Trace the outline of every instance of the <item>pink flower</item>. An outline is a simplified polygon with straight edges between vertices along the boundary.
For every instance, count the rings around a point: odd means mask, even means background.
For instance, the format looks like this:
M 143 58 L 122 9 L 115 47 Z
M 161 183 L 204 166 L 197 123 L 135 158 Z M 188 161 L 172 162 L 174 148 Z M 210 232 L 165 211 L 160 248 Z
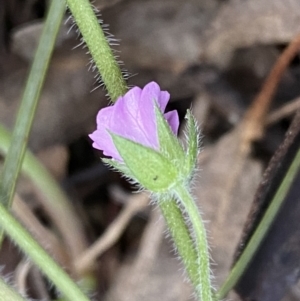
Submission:
M 94 141 L 93 147 L 103 151 L 104 155 L 109 156 L 119 161 L 123 161 L 115 146 L 111 137 L 110 132 L 131 140 L 135 142 L 154 149 L 158 151 L 160 147 L 158 139 L 155 109 L 155 103 L 164 114 L 164 112 L 170 96 L 167 91 L 161 91 L 159 85 L 153 81 L 143 88 L 135 87 L 129 90 L 125 95 L 118 98 L 117 102 L 113 105 L 102 109 L 98 112 L 97 119 L 97 130 L 88 136 Z M 177 135 L 179 124 L 179 120 L 177 111 L 170 111 L 164 115 L 173 133 Z

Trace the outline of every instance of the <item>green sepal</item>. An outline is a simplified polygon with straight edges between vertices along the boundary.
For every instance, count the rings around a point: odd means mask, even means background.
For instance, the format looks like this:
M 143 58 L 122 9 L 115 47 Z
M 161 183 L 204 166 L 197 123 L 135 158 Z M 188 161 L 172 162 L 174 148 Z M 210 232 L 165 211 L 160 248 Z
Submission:
M 185 160 L 185 156 L 183 148 L 180 142 L 176 136 L 175 136 L 170 127 L 163 114 L 156 104 L 155 105 L 155 112 L 157 125 L 157 129 L 160 148 L 160 152 L 166 157 L 172 160 L 176 163 L 177 167 L 181 168 L 182 164 L 184 164 Z
M 167 191 L 171 186 L 175 184 L 178 178 L 178 173 L 177 168 L 173 165 L 172 161 L 166 158 L 161 154 L 151 148 L 142 145 L 125 138 L 112 133 L 110 134 L 113 140 L 114 144 L 128 169 L 130 170 L 130 173 L 142 186 L 151 191 L 161 193 Z
M 102 160 L 103 162 L 111 167 L 116 170 L 123 174 L 127 177 L 131 178 L 131 179 L 135 180 L 134 176 L 128 167 L 123 163 L 121 163 L 115 160 L 104 158 L 102 158 Z
M 192 115 L 190 110 L 187 110 L 187 114 L 186 114 L 185 118 L 187 121 L 187 147 L 185 161 L 185 165 L 184 165 L 186 170 L 189 175 L 191 174 L 196 166 L 199 148 L 199 136 L 198 129 L 194 116 Z

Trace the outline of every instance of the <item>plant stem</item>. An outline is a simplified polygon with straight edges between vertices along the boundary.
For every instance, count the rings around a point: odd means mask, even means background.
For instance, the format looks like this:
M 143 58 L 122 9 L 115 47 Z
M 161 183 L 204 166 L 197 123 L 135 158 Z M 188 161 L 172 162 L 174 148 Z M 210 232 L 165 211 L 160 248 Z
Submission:
M 30 72 L 23 95 L 15 126 L 9 151 L 4 164 L 2 176 L 0 183 L 0 202 L 6 206 L 11 206 L 17 180 L 27 145 L 27 143 L 33 120 L 36 110 L 40 93 L 45 77 L 49 62 L 54 46 L 56 37 L 64 14 L 65 8 L 64 0 L 52 0 L 47 17 L 40 40 L 32 66 Z
M 84 40 L 88 47 L 93 60 L 98 69 L 110 97 L 113 102 L 120 96 L 125 94 L 127 90 L 127 86 L 123 78 L 122 73 L 111 49 L 103 31 L 91 6 L 90 2 L 87 0 L 66 0 L 69 8 L 82 35 Z
M 44 250 L 34 239 L 22 226 L 8 211 L 1 203 L 0 205 L 0 226 L 6 233 L 20 248 L 40 269 L 54 284 L 66 297 L 69 301 L 90 301 L 75 283 L 67 274 Z
M 104 83 L 112 100 L 114 101 L 126 92 L 127 88 L 118 65 L 115 59 L 103 32 L 93 11 L 88 0 L 67 0 L 68 5 L 94 60 L 96 65 L 98 68 Z M 196 286 L 198 283 L 198 271 L 195 263 L 197 260 L 197 255 L 187 227 L 184 221 L 184 217 L 178 207 L 175 200 L 160 200 L 159 198 L 158 202 L 174 240 L 179 253 L 183 259 L 187 272 L 192 282 Z
M 284 200 L 286 195 L 290 188 L 296 175 L 299 171 L 300 165 L 300 151 L 299 149 L 293 161 L 275 195 L 265 214 L 262 219 L 251 238 L 242 254 L 234 266 L 224 283 L 216 294 L 217 300 L 223 299 L 228 293 L 236 284 L 253 257 L 269 229 L 281 206 Z
M 28 300 L 24 298 L 18 293 L 14 290 L 14 288 L 9 285 L 0 277 L 0 300 L 3 301 L 28 301 Z
M 74 260 L 85 250 L 86 246 L 85 238 L 81 223 L 75 211 L 64 192 L 46 169 L 32 153 L 28 150 L 26 150 L 23 162 L 21 167 L 23 174 L 29 178 L 38 190 L 42 197 L 40 198 L 42 205 L 49 214 L 50 217 L 62 238 L 62 241 L 66 244 L 71 260 Z M 4 157 L 7 153 L 12 140 L 10 134 L 0 123 L 0 152 Z
M 173 199 L 167 199 L 165 200 L 158 198 L 158 203 L 170 232 L 175 245 L 182 260 L 188 275 L 192 283 L 195 287 L 198 285 L 199 279 L 198 267 L 195 263 L 197 262 L 197 255 L 187 226 L 185 222 L 181 212 L 175 200 Z
M 180 184 L 178 184 L 174 187 L 174 191 L 187 216 L 188 223 L 192 224 L 190 232 L 194 239 L 194 243 L 196 250 L 197 256 L 197 260 L 195 264 L 198 270 L 198 280 L 195 289 L 200 301 L 213 301 L 212 293 L 212 289 L 210 277 L 209 254 L 205 228 L 197 207 L 193 198 L 187 189 L 187 188 Z

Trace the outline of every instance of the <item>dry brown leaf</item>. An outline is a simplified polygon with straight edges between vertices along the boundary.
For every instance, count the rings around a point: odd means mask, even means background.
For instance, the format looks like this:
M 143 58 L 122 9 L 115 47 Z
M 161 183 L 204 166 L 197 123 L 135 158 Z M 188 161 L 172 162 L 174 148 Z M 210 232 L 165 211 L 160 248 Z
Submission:
M 66 146 L 64 145 L 55 145 L 48 148 L 42 150 L 36 154 L 37 157 L 46 168 L 52 176 L 56 179 L 60 181 L 64 179 L 66 176 L 68 166 L 69 158 L 69 152 Z
M 229 63 L 234 51 L 238 48 L 253 46 L 255 44 L 284 44 L 289 42 L 296 35 L 300 32 L 300 25 L 299 21 L 300 15 L 300 2 L 297 0 L 290 0 L 286 1 L 278 0 L 231 0 L 224 3 L 223 7 L 219 11 L 211 25 L 211 29 L 207 31 L 205 42 L 206 47 L 202 55 L 202 57 L 221 66 L 225 66 Z
M 240 152 L 240 146 L 241 140 L 239 131 L 233 130 L 220 139 L 214 146 L 205 149 L 201 156 L 207 157 L 199 166 L 200 171 L 195 193 L 199 202 L 199 205 L 203 214 L 203 218 L 209 222 L 207 225 L 209 241 L 212 249 L 211 255 L 213 260 L 216 264 L 213 268 L 216 279 L 215 284 L 218 285 L 224 280 L 230 269 L 234 253 L 239 240 L 252 203 L 253 195 L 261 178 L 262 171 L 262 167 L 260 163 L 248 157 L 247 155 Z
M 29 144 L 32 149 L 37 150 L 56 144 L 62 144 L 69 143 L 75 139 L 83 135 L 87 135 L 95 126 L 95 117 L 98 110 L 107 105 L 108 101 L 102 87 L 91 93 L 96 81 L 92 72 L 88 71 L 88 57 L 82 49 L 78 49 L 72 50 L 72 45 L 68 43 L 54 52 L 53 56 L 42 92 L 29 141 Z M 0 122 L 11 129 L 14 125 L 15 118 L 27 74 L 28 64 L 23 61 L 15 68 L 9 68 L 5 74 L 0 74 Z M 15 60 L 15 56 L 10 56 L 7 64 Z
M 103 15 L 104 21 L 109 23 L 113 34 L 122 41 L 120 45 L 121 54 L 121 58 L 126 62 L 126 66 L 132 66 L 154 70 L 166 70 L 178 72 L 193 63 L 198 61 L 199 48 L 203 47 L 201 40 L 202 34 L 207 25 L 210 21 L 213 13 L 218 5 L 218 1 L 214 0 L 191 0 L 182 2 L 175 0 L 167 0 L 163 1 L 157 0 L 133 0 L 125 1 L 109 10 L 106 10 Z

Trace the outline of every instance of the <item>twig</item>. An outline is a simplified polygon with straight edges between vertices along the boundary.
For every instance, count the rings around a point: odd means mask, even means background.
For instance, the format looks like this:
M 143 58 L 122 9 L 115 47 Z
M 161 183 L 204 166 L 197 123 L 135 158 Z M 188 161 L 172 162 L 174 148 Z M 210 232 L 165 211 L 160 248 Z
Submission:
M 32 281 L 34 284 L 34 289 L 35 289 L 38 296 L 37 296 L 39 300 L 48 301 L 52 301 L 52 299 L 50 296 L 50 292 L 48 292 L 48 286 L 46 282 L 45 283 L 44 278 L 42 274 L 36 266 L 33 266 L 30 272 L 30 277 L 32 277 Z
M 242 122 L 243 134 L 244 142 L 248 144 L 254 141 L 261 138 L 263 134 L 265 123 L 265 119 L 274 95 L 277 89 L 278 84 L 284 72 L 300 49 L 300 35 L 297 35 L 279 57 L 263 85 L 260 92 L 254 100 L 252 104 L 245 115 Z
M 44 227 L 32 212 L 25 202 L 20 198 L 18 194 L 15 194 L 14 200 L 12 208 L 13 212 L 15 215 L 36 239 L 44 249 L 48 250 L 58 263 L 63 267 L 70 268 L 70 262 L 68 262 L 68 257 L 64 250 L 61 242 L 49 230 Z
M 265 124 L 267 126 L 269 126 L 279 121 L 284 118 L 289 116 L 293 114 L 299 109 L 300 109 L 300 97 L 297 97 L 297 98 L 293 100 L 282 106 L 278 109 L 273 112 L 272 112 L 267 116 Z
M 33 277 L 32 278 L 34 282 L 34 288 L 35 292 L 39 295 L 39 299 L 41 299 L 44 301 L 50 301 L 50 299 L 45 282 L 44 281 L 42 275 L 38 269 L 32 262 L 27 259 L 23 259 L 18 265 L 15 271 L 14 275 L 15 285 L 18 291 L 21 295 L 26 295 L 28 290 L 27 285 L 27 279 L 29 275 Z
M 247 111 L 244 117 L 234 130 L 233 129 L 232 134 L 237 133 L 236 140 L 239 143 L 235 155 L 235 164 L 232 168 L 231 172 L 231 176 L 228 181 L 226 189 L 228 197 L 236 184 L 236 180 L 239 176 L 243 168 L 245 160 L 250 152 L 252 143 L 262 137 L 265 126 L 265 120 L 274 95 L 279 82 L 284 72 L 297 53 L 300 47 L 300 35 L 298 35 L 283 52 L 277 60 L 271 71 L 265 81 L 260 91 Z M 221 206 L 217 209 L 220 213 L 220 222 L 225 218 L 223 205 L 225 207 L 228 201 L 224 199 Z
M 148 274 L 150 269 L 153 265 L 155 259 L 159 251 L 159 246 L 162 240 L 164 235 L 165 223 L 163 219 L 159 210 L 152 211 L 151 217 L 143 234 L 139 249 L 138 255 L 133 266 L 134 273 L 133 273 L 136 277 L 140 278 L 141 274 Z
M 164 235 L 165 223 L 159 210 L 152 211 L 150 219 L 143 234 L 137 256 L 130 267 L 124 267 L 120 275 L 106 298 L 106 301 L 117 300 L 138 300 L 139 293 L 141 289 L 145 284 L 152 270 L 160 250 L 160 245 Z
M 27 291 L 26 283 L 27 281 L 26 280 L 30 270 L 32 268 L 33 264 L 32 262 L 27 259 L 25 259 L 20 262 L 16 268 L 14 275 L 14 279 L 15 281 L 16 287 L 19 293 L 23 295 L 26 295 Z
M 75 264 L 75 268 L 80 274 L 87 269 L 90 269 L 94 264 L 96 259 L 114 244 L 119 238 L 128 224 L 132 217 L 139 211 L 146 207 L 148 203 L 148 195 L 144 194 L 136 194 L 128 198 L 126 206 L 118 216 L 111 224 L 100 238 L 88 249 L 76 260 Z

